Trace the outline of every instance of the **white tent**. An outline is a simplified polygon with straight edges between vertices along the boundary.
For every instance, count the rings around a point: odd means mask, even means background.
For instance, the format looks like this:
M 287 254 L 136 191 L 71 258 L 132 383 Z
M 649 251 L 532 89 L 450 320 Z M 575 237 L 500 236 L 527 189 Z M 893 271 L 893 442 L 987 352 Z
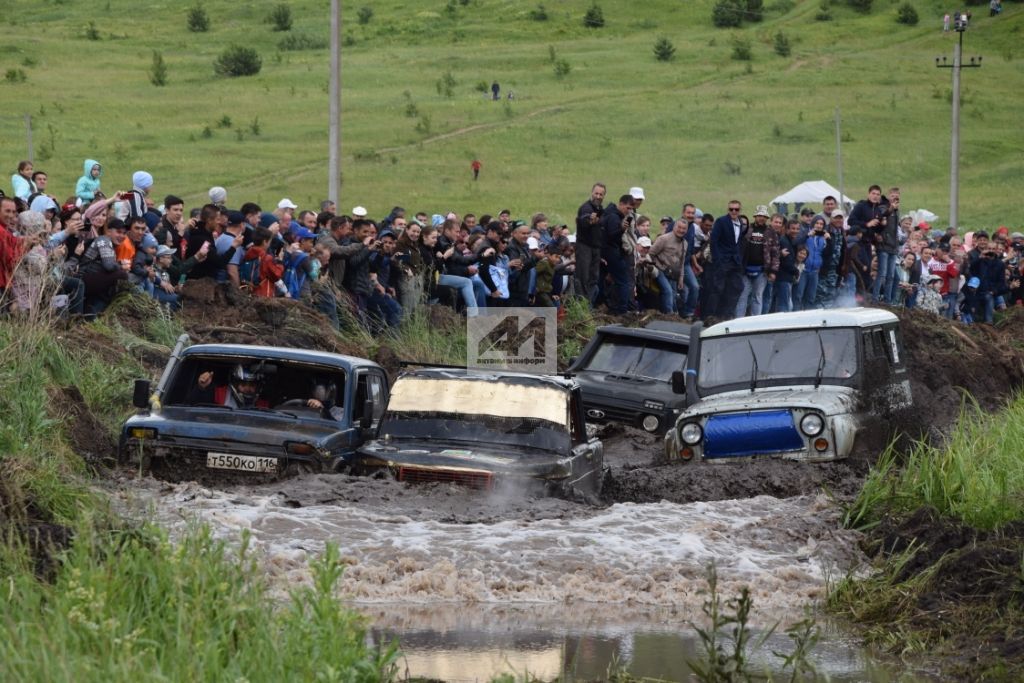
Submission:
M 830 195 L 837 198 L 841 195 L 839 191 L 824 180 L 804 181 L 771 201 L 774 205 L 820 204 L 825 197 Z M 856 201 L 843 194 L 842 201 L 847 208 L 851 208 Z

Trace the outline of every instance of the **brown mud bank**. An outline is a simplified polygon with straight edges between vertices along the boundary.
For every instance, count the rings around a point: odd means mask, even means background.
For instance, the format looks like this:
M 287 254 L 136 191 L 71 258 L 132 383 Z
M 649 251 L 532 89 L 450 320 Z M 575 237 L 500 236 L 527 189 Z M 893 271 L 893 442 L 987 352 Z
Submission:
M 903 517 L 888 517 L 864 536 L 860 549 L 882 561 L 887 568 L 856 587 L 855 598 L 865 612 L 854 616 L 872 632 L 883 628 L 889 642 L 920 643 L 951 680 L 1024 680 L 1024 521 L 1017 521 L 994 531 L 980 530 L 939 515 L 934 509 L 923 508 Z

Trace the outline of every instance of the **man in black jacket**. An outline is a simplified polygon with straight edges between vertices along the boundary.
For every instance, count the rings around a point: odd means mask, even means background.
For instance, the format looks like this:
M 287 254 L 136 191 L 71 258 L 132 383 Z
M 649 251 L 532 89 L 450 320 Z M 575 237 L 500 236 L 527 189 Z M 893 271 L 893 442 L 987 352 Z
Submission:
M 601 224 L 604 240 L 601 256 L 606 265 L 606 271 L 613 281 L 612 290 L 607 298 L 609 311 L 614 314 L 623 314 L 632 308 L 634 288 L 629 276 L 630 270 L 623 247 L 623 235 L 626 230 L 632 229 L 634 199 L 629 193 L 620 197 L 618 203 L 610 205 L 606 208 L 602 216 Z
M 537 260 L 532 254 L 528 246 L 529 226 L 523 225 L 514 229 L 505 254 L 509 259 L 510 274 L 509 291 L 509 306 L 525 307 L 530 305 L 530 271 L 535 268 Z
M 876 227 L 872 236 L 872 240 L 875 245 L 878 262 L 877 273 L 872 285 L 872 297 L 874 301 L 893 305 L 895 301 L 895 294 L 897 278 L 896 269 L 898 263 L 900 246 L 898 234 L 900 219 L 899 213 L 900 199 L 900 192 L 898 187 L 892 187 L 888 193 L 889 211 L 881 217 L 881 221 Z
M 606 186 L 600 182 L 593 185 L 590 198 L 579 207 L 576 219 L 576 241 L 575 245 L 576 265 L 576 276 L 579 292 L 590 300 L 591 304 L 596 301 L 600 271 L 601 249 L 604 243 L 601 225 L 603 210 L 602 204 L 606 193 Z
M 380 243 L 374 240 L 375 227 L 371 221 L 364 219 L 359 219 L 353 222 L 353 238 L 352 243 L 361 245 L 358 250 L 348 256 L 344 277 L 344 286 L 353 298 L 359 311 L 360 317 L 365 317 L 368 300 L 373 290 L 369 275 L 370 259 L 371 253 L 379 249 Z

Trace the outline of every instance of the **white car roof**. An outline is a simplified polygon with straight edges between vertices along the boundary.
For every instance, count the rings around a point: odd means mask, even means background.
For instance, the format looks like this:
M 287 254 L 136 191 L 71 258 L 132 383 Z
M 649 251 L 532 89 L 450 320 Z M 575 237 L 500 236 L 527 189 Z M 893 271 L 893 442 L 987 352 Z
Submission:
M 873 308 L 845 308 L 782 313 L 745 317 L 716 324 L 702 331 L 701 338 L 779 330 L 835 328 L 842 327 L 865 327 L 898 322 L 898 317 L 889 311 Z

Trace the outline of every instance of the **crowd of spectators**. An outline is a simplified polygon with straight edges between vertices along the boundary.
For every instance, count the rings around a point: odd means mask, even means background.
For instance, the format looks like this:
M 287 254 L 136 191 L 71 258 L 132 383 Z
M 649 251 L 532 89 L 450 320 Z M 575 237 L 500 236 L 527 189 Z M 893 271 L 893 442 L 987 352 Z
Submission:
M 338 315 L 344 308 L 372 332 L 393 328 L 423 304 L 444 303 L 475 317 L 485 307 L 526 306 L 561 307 L 568 296 L 578 296 L 617 315 L 651 308 L 689 320 L 698 317 L 722 319 L 773 312 L 842 306 L 872 301 L 893 306 L 916 306 L 953 319 L 992 321 L 995 309 L 1022 302 L 1021 253 L 1024 235 L 1001 228 L 993 234 L 930 230 L 900 212 L 897 187 L 884 194 L 877 185 L 847 214 L 833 197 L 826 197 L 819 212 L 807 206 L 790 217 L 758 205 L 749 221 L 736 200 L 717 218 L 686 202 L 679 218 L 664 216 L 657 223 L 640 212 L 645 193 L 639 186 L 606 203 L 607 188 L 598 182 L 576 214 L 575 232 L 537 212 L 527 220 L 515 220 L 507 209 L 495 215 L 408 213 L 398 205 L 379 221 L 358 205 L 342 215 L 330 201 L 303 210 L 286 197 L 267 210 L 253 202 L 230 204 L 226 188 L 211 187 L 207 204 L 187 210 L 182 199 L 170 193 L 155 201 L 153 176 L 144 170 L 131 175 L 131 191 L 103 192 L 103 165 L 88 158 L 72 195 L 61 200 L 49 193 L 46 174 L 23 161 L 11 179 L 12 195 L 0 198 L 0 310 L 12 313 L 53 309 L 62 315 L 88 317 L 101 313 L 121 287 L 137 288 L 173 311 L 181 307 L 181 291 L 187 280 L 209 278 L 233 294 L 227 300 L 237 302 L 247 296 L 294 298 L 322 312 L 338 329 L 349 316 Z

